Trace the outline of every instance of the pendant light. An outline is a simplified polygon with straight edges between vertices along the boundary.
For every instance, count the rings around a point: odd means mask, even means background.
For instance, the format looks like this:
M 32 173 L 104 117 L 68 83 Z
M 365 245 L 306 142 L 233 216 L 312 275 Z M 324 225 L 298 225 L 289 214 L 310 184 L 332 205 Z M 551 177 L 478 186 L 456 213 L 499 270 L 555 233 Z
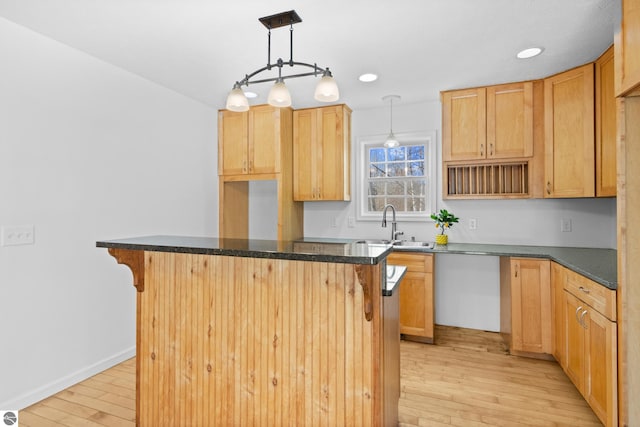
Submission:
M 399 142 L 395 136 L 393 132 L 393 101 L 395 100 L 400 101 L 401 97 L 397 95 L 387 95 L 382 98 L 383 101 L 389 101 L 390 105 L 390 132 L 387 138 L 384 143 L 384 148 L 393 148 L 399 146 Z
M 276 82 L 269 93 L 268 102 L 271 106 L 282 107 L 287 107 L 291 105 L 291 96 L 284 82 L 285 79 L 309 76 L 322 76 L 315 89 L 314 99 L 321 102 L 333 102 L 339 100 L 339 91 L 336 83 L 329 68 L 323 68 L 315 64 L 293 61 L 293 25 L 303 21 L 294 10 L 285 12 L 260 18 L 258 19 L 268 30 L 268 58 L 267 65 L 249 74 L 235 83 L 227 98 L 226 108 L 232 111 L 243 112 L 249 109 L 248 99 L 240 87 L 255 83 Z M 271 29 L 290 26 L 290 58 L 287 62 L 280 58 L 275 62 L 271 64 Z M 310 71 L 287 75 L 282 75 L 284 65 L 291 67 L 304 67 L 312 69 Z M 252 79 L 263 72 L 273 70 L 276 67 L 278 71 L 278 76 L 258 79 Z

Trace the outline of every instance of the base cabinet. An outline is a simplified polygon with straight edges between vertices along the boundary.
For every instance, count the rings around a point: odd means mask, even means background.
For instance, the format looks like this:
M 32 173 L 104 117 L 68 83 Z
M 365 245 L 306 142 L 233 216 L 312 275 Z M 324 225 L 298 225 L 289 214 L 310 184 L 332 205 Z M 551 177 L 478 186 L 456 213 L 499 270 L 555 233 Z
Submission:
M 615 292 L 591 281 L 585 277 L 557 265 L 552 268 L 554 287 L 554 321 L 556 337 L 554 355 L 563 368 L 565 372 L 606 427 L 618 426 L 617 393 L 617 328 L 615 312 Z M 561 292 L 561 301 L 558 297 L 556 283 L 562 283 L 564 287 Z M 559 337 L 565 340 L 561 343 L 557 342 Z M 556 317 L 561 314 L 561 321 Z M 558 310 L 558 302 L 562 306 Z
M 432 254 L 397 252 L 391 254 L 388 258 L 388 264 L 394 264 L 406 266 L 407 270 L 400 287 L 400 334 L 406 339 L 432 343 L 434 339 L 434 290 L 433 283 L 434 267 Z
M 526 353 L 531 354 L 550 354 L 552 349 L 551 302 L 550 279 L 550 260 L 500 257 L 501 293 L 501 332 L 507 343 L 512 354 Z

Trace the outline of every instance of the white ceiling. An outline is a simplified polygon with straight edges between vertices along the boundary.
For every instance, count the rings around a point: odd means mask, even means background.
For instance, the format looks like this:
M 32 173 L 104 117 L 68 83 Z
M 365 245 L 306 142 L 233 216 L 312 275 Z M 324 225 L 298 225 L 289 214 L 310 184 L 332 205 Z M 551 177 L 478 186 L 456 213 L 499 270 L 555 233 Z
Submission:
M 294 25 L 294 60 L 330 67 L 340 87 L 341 100 L 354 108 L 382 107 L 384 94 L 402 95 L 402 103 L 412 103 L 438 99 L 441 90 L 539 78 L 595 60 L 613 41 L 615 7 L 612 0 L 327 0 L 322 1 L 244 0 L 227 1 L 203 0 L 0 0 L 0 16 L 152 81 L 216 108 L 223 108 L 227 94 L 236 80 L 267 64 L 267 31 L 257 18 L 295 8 L 304 22 Z M 295 108 L 319 105 L 313 99 L 314 77 L 287 80 Z M 289 58 L 288 26 L 272 30 L 272 60 Z M 529 46 L 544 46 L 544 54 L 529 60 L 515 59 L 516 52 Z M 251 86 L 261 96 L 253 103 L 265 103 L 270 83 Z M 363 71 L 379 74 L 378 81 L 368 84 L 360 83 L 357 78 Z

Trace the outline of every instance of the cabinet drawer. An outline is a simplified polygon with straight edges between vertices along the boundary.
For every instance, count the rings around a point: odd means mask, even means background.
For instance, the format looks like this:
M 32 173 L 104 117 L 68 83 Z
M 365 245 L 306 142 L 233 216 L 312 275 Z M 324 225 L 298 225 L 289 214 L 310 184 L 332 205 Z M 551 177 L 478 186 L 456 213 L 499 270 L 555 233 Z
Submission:
M 607 288 L 579 274 L 569 270 L 565 270 L 566 279 L 564 288 L 569 292 L 592 307 L 599 312 L 612 321 L 616 321 L 616 291 Z
M 422 272 L 429 273 L 433 272 L 433 254 L 418 253 L 396 252 L 390 255 L 387 260 L 389 264 L 405 265 L 409 272 Z

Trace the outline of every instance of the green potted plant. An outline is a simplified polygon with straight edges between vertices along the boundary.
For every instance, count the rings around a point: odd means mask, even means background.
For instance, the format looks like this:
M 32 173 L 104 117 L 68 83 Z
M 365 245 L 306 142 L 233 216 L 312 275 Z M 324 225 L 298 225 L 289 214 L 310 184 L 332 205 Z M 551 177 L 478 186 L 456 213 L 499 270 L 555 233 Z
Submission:
M 458 223 L 459 219 L 453 213 L 449 212 L 445 209 L 441 209 L 438 213 L 434 213 L 429 216 L 435 221 L 435 227 L 440 229 L 440 234 L 436 234 L 436 244 L 442 245 L 446 245 L 448 242 L 448 237 L 445 233 L 446 230 L 452 227 L 454 223 Z

